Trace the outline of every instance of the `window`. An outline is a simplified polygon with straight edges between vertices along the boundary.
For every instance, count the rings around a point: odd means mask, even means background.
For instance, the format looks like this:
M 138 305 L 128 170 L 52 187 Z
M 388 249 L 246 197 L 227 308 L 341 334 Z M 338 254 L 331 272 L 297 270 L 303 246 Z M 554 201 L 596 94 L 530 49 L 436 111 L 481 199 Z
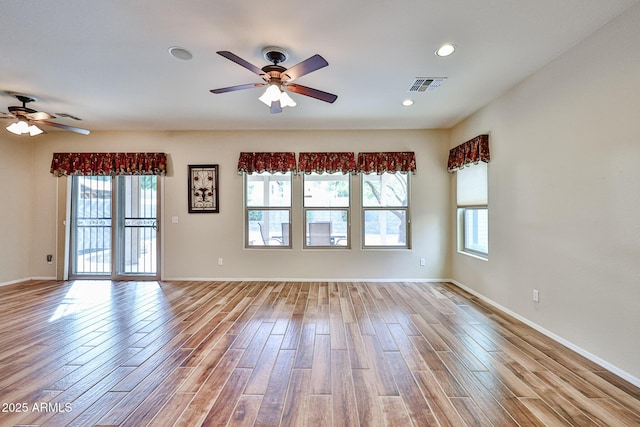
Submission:
M 480 162 L 476 164 L 471 164 L 457 171 L 457 196 L 459 241 L 458 246 L 459 251 L 484 257 L 488 257 L 488 216 L 487 163 Z
M 350 202 L 350 179 L 349 174 L 337 173 L 312 173 L 303 176 L 304 200 L 303 204 L 305 223 L 305 232 L 304 247 L 344 248 L 350 246 L 349 224 Z
M 245 242 L 245 247 L 268 247 L 272 246 L 283 247 L 291 247 L 290 237 L 291 223 L 291 172 L 283 173 L 276 173 L 262 172 L 264 173 L 245 174 L 245 204 L 246 210 L 245 215 L 246 219 Z
M 363 220 L 363 247 L 368 248 L 383 247 L 410 248 L 409 229 L 409 174 L 385 172 L 381 174 L 362 174 L 362 198 Z

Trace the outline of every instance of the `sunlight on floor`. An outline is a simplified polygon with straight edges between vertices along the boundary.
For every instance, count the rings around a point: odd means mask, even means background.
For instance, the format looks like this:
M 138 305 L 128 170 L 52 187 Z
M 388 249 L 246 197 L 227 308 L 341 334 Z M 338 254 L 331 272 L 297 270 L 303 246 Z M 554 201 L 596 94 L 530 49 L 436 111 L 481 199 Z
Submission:
M 53 315 L 48 322 L 53 322 L 67 316 L 74 314 L 79 313 L 109 301 L 111 297 L 112 282 L 109 280 L 78 280 L 73 283 L 70 289 L 56 309 Z
M 112 298 L 112 292 L 116 284 L 110 280 L 77 280 L 72 283 L 71 287 L 63 299 L 57 307 L 49 322 L 53 322 L 72 315 L 84 312 L 110 302 Z M 160 284 L 156 281 L 141 281 L 139 282 L 129 282 L 121 286 L 125 286 L 124 291 L 135 299 L 151 295 L 157 296 L 157 298 L 163 299 L 161 295 L 156 292 L 160 289 Z

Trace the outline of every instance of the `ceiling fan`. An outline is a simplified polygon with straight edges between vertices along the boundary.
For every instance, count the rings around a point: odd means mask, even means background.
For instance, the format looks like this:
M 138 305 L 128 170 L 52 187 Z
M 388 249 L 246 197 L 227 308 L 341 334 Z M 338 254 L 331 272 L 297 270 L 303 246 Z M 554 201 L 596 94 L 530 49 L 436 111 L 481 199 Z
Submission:
M 13 94 L 22 104 L 22 106 L 8 106 L 9 113 L 0 113 L 0 119 L 17 120 L 5 128 L 16 135 L 27 134 L 35 136 L 45 132 L 36 125 L 41 125 L 54 127 L 86 135 L 90 134 L 89 130 L 84 129 L 50 121 L 49 120 L 57 117 L 46 112 L 36 110 L 26 107 L 26 104 L 36 100 L 29 96 L 18 94 Z M 63 113 L 56 113 L 61 117 L 65 117 L 80 120 L 80 119 L 71 115 Z
M 263 56 L 273 64 L 259 68 L 229 51 L 217 51 L 218 54 L 236 63 L 261 77 L 264 82 L 246 84 L 210 90 L 212 93 L 219 94 L 234 91 L 267 86 L 267 90 L 259 99 L 270 107 L 270 113 L 281 113 L 284 106 L 295 106 L 296 104 L 286 92 L 290 92 L 311 97 L 325 102 L 332 103 L 337 99 L 337 95 L 291 82 L 295 79 L 327 66 L 328 62 L 321 56 L 317 54 L 287 69 L 280 64 L 288 59 L 288 54 L 283 49 L 276 47 L 268 47 L 263 50 Z

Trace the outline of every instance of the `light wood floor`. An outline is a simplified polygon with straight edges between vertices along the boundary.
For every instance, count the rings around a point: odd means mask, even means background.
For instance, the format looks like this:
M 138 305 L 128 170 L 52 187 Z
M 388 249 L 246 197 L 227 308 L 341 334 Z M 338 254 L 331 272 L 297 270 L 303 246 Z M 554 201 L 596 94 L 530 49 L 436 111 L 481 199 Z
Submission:
M 40 281 L 1 287 L 0 295 L 0 425 L 91 426 L 174 426 L 218 425 L 223 426 L 462 426 L 466 425 L 525 426 L 591 425 L 640 426 L 640 390 L 511 318 L 496 311 L 451 285 L 440 283 L 224 282 L 122 282 L 100 281 L 52 282 Z

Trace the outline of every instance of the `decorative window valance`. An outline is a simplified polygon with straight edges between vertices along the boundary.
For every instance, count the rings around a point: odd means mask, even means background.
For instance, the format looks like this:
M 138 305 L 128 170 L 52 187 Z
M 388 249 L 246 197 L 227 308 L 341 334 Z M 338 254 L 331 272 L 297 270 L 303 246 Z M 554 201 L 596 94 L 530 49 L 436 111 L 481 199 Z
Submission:
M 358 159 L 357 172 L 368 174 L 374 173 L 378 174 L 382 174 L 386 172 L 393 173 L 397 172 L 404 173 L 416 173 L 416 164 L 414 152 L 370 152 L 368 153 L 358 153 Z
M 298 165 L 299 171 L 307 174 L 314 173 L 336 173 L 340 172 L 344 174 L 353 173 L 356 171 L 355 155 L 353 152 L 300 152 L 298 158 Z
M 54 153 L 50 171 L 54 176 L 81 175 L 89 176 L 96 175 L 166 175 L 167 159 L 166 153 Z
M 292 152 L 241 152 L 238 163 L 238 174 L 247 173 L 247 174 L 267 172 L 272 173 L 279 173 L 296 172 L 297 168 L 295 154 Z
M 464 143 L 457 146 L 450 150 L 448 161 L 448 172 L 451 173 L 463 168 L 470 163 L 476 164 L 480 161 L 488 163 L 490 159 L 489 144 L 489 136 L 485 134 L 484 135 L 480 135 Z

